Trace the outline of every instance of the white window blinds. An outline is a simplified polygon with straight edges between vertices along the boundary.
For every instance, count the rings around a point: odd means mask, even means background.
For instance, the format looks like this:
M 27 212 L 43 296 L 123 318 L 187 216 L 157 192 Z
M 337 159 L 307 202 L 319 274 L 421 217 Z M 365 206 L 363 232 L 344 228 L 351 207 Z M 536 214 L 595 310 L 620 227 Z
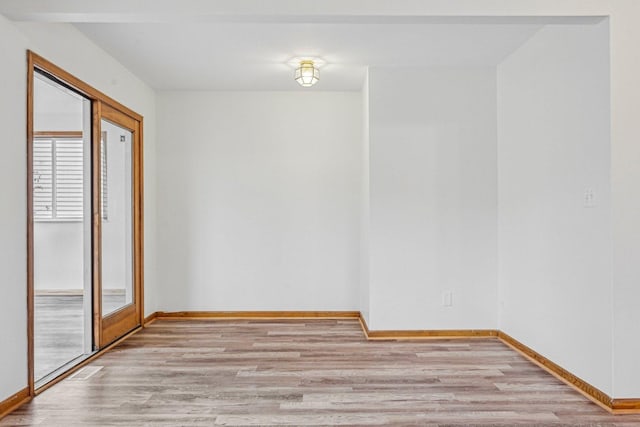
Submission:
M 35 139 L 33 145 L 33 214 L 35 220 L 53 219 L 53 197 L 53 147 L 52 140 L 48 139 Z
M 33 208 L 35 220 L 77 220 L 83 218 L 83 142 L 81 138 L 35 138 L 33 148 L 33 173 L 34 177 Z
M 54 210 L 56 219 L 83 219 L 83 143 L 82 139 L 53 139 L 54 189 Z
M 33 212 L 35 220 L 81 220 L 83 216 L 83 186 L 84 182 L 83 161 L 83 140 L 79 138 L 35 138 L 33 144 Z M 107 219 L 108 198 L 107 193 L 108 184 L 106 156 L 103 148 L 101 155 L 102 165 L 101 175 L 102 181 L 101 195 L 102 201 L 102 213 L 103 221 Z
M 107 221 L 108 217 L 108 193 L 107 189 L 108 187 L 107 164 L 107 155 L 106 132 L 102 132 L 100 145 L 101 149 L 101 192 L 101 213 L 103 221 Z

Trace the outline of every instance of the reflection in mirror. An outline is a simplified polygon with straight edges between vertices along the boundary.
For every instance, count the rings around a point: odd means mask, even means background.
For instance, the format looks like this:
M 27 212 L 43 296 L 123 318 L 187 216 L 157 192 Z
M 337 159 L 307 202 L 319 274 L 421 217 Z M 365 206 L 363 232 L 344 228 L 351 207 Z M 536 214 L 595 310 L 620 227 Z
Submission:
M 101 197 L 102 219 L 102 313 L 104 317 L 133 303 L 133 257 L 132 250 L 133 246 L 132 161 L 132 132 L 103 119 L 101 123 L 102 136 L 101 147 L 102 176 Z
M 37 72 L 34 74 L 33 103 L 32 175 L 33 239 L 34 341 L 34 378 L 38 386 L 43 385 L 93 351 L 92 327 L 91 216 L 90 190 L 91 156 L 91 101 L 44 75 Z

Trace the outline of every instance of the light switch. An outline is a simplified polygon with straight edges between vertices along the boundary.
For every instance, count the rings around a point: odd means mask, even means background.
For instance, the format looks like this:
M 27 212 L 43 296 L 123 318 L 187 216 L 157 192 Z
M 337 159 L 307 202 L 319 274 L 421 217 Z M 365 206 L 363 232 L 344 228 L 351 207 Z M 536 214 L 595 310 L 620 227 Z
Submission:
M 443 301 L 443 306 L 448 307 L 452 306 L 453 304 L 453 295 L 452 291 L 444 291 L 442 295 L 443 298 L 442 303 Z

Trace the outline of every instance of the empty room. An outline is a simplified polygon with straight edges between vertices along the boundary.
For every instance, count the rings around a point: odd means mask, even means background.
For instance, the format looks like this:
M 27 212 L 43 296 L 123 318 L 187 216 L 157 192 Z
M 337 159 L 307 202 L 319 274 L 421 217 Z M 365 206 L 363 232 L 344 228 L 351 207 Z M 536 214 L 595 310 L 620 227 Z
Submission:
M 451 0 L 395 1 L 181 0 L 88 2 L 73 0 L 0 0 L 0 128 L 3 132 L 0 161 L 0 426 L 424 425 L 437 426 L 497 425 L 640 426 L 640 197 L 640 3 L 634 0 Z

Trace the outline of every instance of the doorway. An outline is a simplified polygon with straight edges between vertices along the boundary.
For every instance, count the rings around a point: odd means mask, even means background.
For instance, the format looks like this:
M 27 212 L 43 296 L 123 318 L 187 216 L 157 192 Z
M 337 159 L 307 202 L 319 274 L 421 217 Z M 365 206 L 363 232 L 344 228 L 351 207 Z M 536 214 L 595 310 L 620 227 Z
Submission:
M 142 117 L 36 54 L 28 52 L 28 85 L 28 237 L 29 387 L 32 395 L 52 384 L 143 323 L 142 220 Z

